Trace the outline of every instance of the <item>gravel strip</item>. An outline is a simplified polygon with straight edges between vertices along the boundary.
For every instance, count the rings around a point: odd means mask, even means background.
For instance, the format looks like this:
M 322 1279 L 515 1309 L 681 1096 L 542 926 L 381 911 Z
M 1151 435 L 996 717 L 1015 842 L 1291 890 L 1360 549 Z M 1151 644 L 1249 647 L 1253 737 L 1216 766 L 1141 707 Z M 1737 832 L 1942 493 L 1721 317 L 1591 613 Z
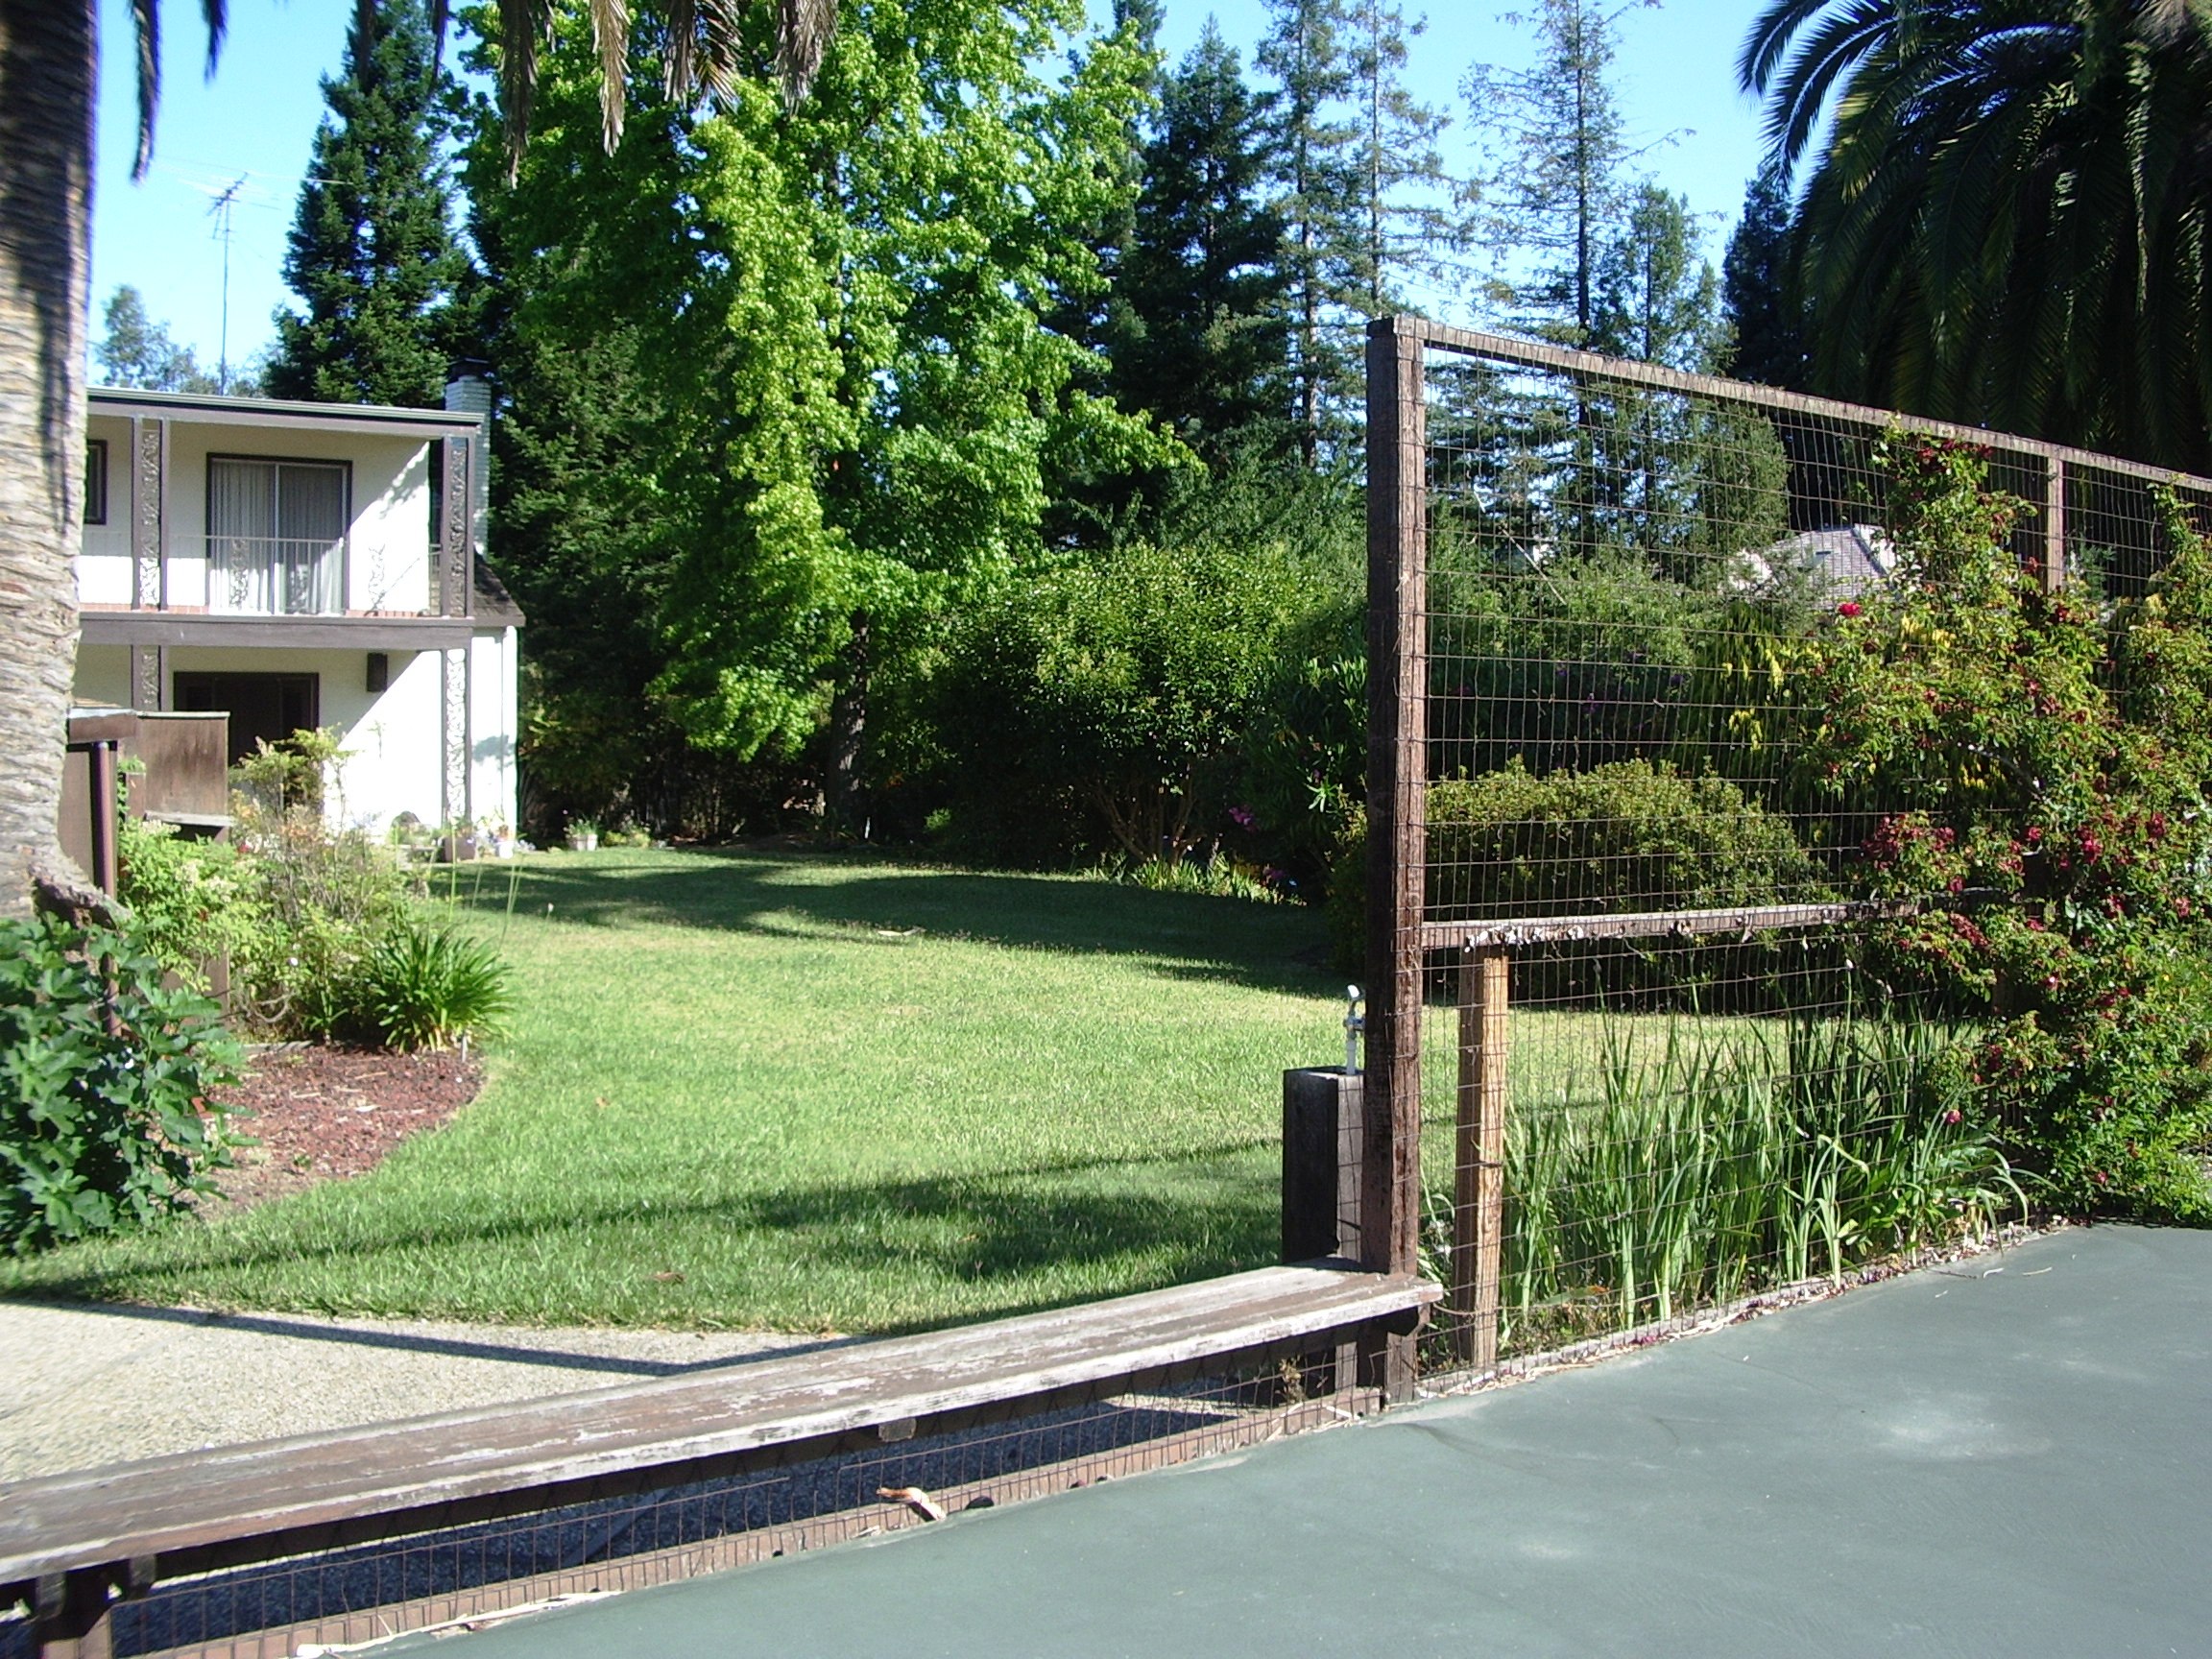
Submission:
M 778 1334 L 532 1328 L 265 1313 L 236 1314 L 123 1305 L 0 1301 L 0 1483 L 180 1452 L 356 1426 L 617 1384 L 774 1353 L 824 1345 L 821 1338 Z

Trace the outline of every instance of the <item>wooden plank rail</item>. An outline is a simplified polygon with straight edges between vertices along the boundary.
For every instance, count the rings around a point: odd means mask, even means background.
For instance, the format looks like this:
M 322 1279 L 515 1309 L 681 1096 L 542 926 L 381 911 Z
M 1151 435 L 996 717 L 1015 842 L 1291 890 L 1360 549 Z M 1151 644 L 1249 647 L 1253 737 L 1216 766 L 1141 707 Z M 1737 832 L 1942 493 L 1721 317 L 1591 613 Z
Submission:
M 1922 908 L 1916 900 L 1790 903 L 1719 909 L 1425 922 L 1421 930 L 1424 952 L 1517 947 L 1551 942 L 1654 937 L 1695 937 L 1722 933 L 1798 929 L 1845 922 L 1911 916 Z
M 377 1535 L 404 1517 L 433 1525 L 550 1508 L 617 1489 L 636 1490 L 865 1437 L 893 1441 L 958 1425 L 965 1415 L 1020 1401 L 1043 1403 L 1177 1375 L 1233 1356 L 1286 1356 L 1334 1332 L 1410 1331 L 1441 1288 L 1410 1275 L 1382 1275 L 1332 1260 L 1261 1270 L 1062 1310 L 513 1405 L 158 1458 L 0 1486 L 0 1597 L 31 1597 L 61 1623 L 94 1588 L 104 1608 L 108 1585 L 140 1590 L 162 1578 Z

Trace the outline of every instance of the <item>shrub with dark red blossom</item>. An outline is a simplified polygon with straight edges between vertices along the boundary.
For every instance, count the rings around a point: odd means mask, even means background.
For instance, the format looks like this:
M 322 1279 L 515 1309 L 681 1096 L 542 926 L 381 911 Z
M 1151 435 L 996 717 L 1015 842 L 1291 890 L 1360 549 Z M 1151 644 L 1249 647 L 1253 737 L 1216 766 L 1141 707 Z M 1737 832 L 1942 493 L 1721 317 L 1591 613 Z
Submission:
M 1809 676 L 1813 771 L 1838 798 L 1881 801 L 1888 808 L 1863 848 L 1874 892 L 1922 900 L 1921 914 L 1885 927 L 1877 942 L 1885 963 L 1974 1022 L 1981 1034 L 1954 1057 L 2020 1166 L 2037 1173 L 2056 1208 L 2212 1219 L 2204 1159 L 2212 1142 L 2212 936 L 2203 925 L 2212 891 L 2212 554 L 2175 500 L 2163 500 L 2170 560 L 2146 596 L 2104 608 L 2073 584 L 2052 593 L 2014 558 L 2010 537 L 2023 504 L 1988 489 L 1985 455 L 1968 445 L 1893 438 L 1885 447 L 1901 558 L 1894 582 L 1823 632 Z

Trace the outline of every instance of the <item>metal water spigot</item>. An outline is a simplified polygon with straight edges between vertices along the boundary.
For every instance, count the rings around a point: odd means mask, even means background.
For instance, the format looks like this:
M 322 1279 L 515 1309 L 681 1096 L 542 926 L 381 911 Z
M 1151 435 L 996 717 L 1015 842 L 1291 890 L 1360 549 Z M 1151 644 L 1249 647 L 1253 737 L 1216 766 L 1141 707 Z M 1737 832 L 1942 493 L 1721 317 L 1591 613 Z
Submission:
M 1348 1075 L 1357 1075 L 1360 1072 L 1359 1048 L 1366 1023 L 1361 1011 L 1363 999 L 1360 987 L 1355 984 L 1346 986 L 1347 1011 L 1342 1023 L 1345 1031 L 1345 1070 Z

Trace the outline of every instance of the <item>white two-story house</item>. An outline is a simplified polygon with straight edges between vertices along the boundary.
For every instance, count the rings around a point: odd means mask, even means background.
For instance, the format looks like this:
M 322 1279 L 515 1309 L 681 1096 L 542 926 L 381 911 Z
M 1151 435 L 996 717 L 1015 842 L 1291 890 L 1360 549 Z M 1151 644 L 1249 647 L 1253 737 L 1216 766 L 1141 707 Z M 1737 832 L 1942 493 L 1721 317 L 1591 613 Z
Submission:
M 427 825 L 515 821 L 519 612 L 477 560 L 484 516 L 484 458 L 489 387 L 466 373 L 447 388 L 447 410 L 429 411 L 94 388 L 90 393 L 84 541 L 76 564 L 83 630 L 75 687 L 77 704 L 154 710 L 227 710 L 232 761 L 301 728 L 336 728 L 349 754 L 327 801 L 332 818 L 378 830 L 404 811 Z

